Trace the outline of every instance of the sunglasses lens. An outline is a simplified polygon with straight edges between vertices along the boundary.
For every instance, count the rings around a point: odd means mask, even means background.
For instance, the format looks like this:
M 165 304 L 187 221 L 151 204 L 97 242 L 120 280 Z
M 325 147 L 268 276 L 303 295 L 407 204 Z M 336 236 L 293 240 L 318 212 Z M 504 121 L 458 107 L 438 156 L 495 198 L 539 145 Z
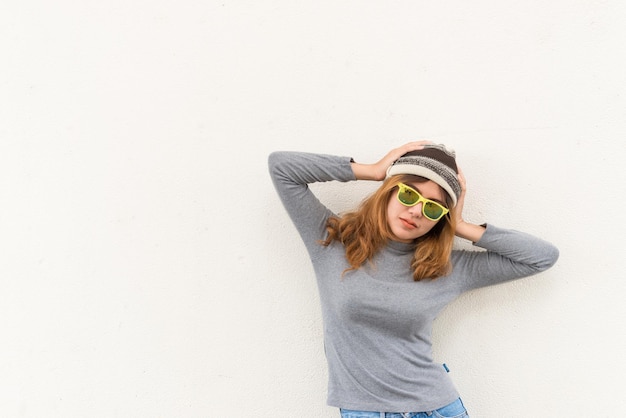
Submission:
M 398 194 L 398 198 L 403 204 L 408 205 L 413 205 L 418 201 L 419 197 L 413 190 L 406 188 L 407 187 L 400 186 L 400 188 Z
M 426 202 L 423 208 L 424 214 L 429 218 L 433 220 L 436 220 L 440 218 L 443 214 L 443 208 L 437 204 L 433 202 Z

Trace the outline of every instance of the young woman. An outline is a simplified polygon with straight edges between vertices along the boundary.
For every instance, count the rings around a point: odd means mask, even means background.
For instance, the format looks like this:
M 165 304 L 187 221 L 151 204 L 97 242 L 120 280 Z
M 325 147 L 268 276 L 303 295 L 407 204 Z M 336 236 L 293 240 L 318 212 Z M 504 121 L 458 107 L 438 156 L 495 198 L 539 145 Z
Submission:
M 377 164 L 360 164 L 347 157 L 295 152 L 273 152 L 269 158 L 270 174 L 280 198 L 303 240 L 314 266 L 322 306 L 325 350 L 329 371 L 328 404 L 339 408 L 343 418 L 468 417 L 467 412 L 443 365 L 433 362 L 431 335 L 433 320 L 446 305 L 465 291 L 535 274 L 551 267 L 558 259 L 558 251 L 553 245 L 527 234 L 490 225 L 477 225 L 466 222 L 462 213 L 465 194 L 465 179 L 457 167 L 454 152 L 442 145 L 419 140 L 389 151 Z M 308 188 L 308 183 L 334 181 L 370 180 L 383 181 L 380 187 L 354 211 L 338 216 L 322 204 Z M 459 251 L 452 249 L 455 235 L 471 241 L 483 250 Z

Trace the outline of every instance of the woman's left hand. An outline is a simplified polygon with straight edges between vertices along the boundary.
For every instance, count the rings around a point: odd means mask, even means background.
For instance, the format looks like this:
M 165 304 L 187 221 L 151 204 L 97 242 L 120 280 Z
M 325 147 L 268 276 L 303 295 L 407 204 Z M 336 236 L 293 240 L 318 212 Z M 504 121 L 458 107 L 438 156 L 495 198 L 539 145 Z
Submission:
M 458 178 L 461 189 L 461 193 L 457 201 L 454 213 L 455 213 L 456 235 L 462 238 L 467 239 L 473 242 L 477 242 L 482 236 L 486 229 L 482 226 L 465 222 L 463 215 L 464 203 L 467 189 L 465 176 L 460 168 L 458 168 Z
M 464 222 L 463 218 L 463 214 L 464 202 L 466 194 L 466 180 L 462 170 L 458 166 L 458 178 L 461 189 L 461 193 L 458 199 L 457 198 L 457 203 L 455 209 L 455 220 L 457 225 Z

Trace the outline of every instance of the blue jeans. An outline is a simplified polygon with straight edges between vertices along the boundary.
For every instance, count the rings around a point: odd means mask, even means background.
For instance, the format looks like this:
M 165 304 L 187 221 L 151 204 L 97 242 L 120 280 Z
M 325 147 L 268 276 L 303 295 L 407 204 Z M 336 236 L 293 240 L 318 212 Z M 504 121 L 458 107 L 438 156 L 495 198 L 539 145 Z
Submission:
M 405 412 L 401 413 L 385 412 L 379 412 L 359 411 L 342 409 L 340 410 L 342 418 L 470 418 L 460 398 L 450 404 L 434 411 L 422 412 Z

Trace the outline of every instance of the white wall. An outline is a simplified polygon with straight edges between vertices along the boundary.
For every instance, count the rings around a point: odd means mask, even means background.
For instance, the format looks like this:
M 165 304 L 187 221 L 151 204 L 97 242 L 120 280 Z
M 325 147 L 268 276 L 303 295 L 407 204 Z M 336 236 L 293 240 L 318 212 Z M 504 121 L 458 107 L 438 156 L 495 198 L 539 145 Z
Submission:
M 271 186 L 266 167 L 267 153 L 278 148 L 350 155 L 362 162 L 373 162 L 391 148 L 413 139 L 427 138 L 453 146 L 469 181 L 468 218 L 538 233 L 561 248 L 559 265 L 538 277 L 465 295 L 446 310 L 436 323 L 436 357 L 446 362 L 474 417 L 521 417 L 612 416 L 626 407 L 622 391 L 625 365 L 624 196 L 626 85 L 624 75 L 626 6 L 620 1 L 350 1 L 26 0 L 0 6 L 0 254 L 0 417 L 221 417 L 237 415 L 265 417 L 337 417 L 337 411 L 325 405 L 326 376 L 318 299 L 309 261 Z M 375 186 L 371 183 L 317 188 L 324 201 L 337 210 L 347 209 Z

